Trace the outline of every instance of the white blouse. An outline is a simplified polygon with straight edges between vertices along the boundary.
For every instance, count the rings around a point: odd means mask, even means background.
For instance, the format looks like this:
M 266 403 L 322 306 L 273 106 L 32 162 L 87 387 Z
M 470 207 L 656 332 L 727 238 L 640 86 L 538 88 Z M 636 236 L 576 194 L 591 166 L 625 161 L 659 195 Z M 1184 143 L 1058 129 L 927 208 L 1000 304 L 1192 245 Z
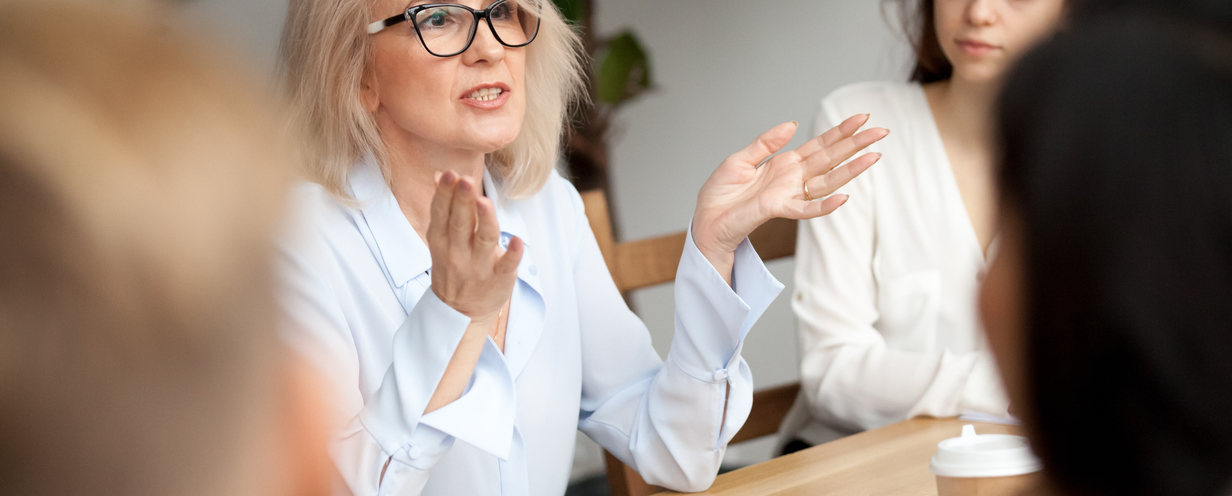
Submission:
M 815 443 L 918 416 L 951 417 L 968 410 L 1004 416 L 1008 405 L 994 361 L 987 350 L 977 311 L 977 290 L 986 268 L 985 258 L 965 208 L 924 91 L 918 84 L 873 82 L 844 87 L 822 100 L 813 135 L 818 134 L 856 113 L 871 113 L 868 125 L 889 128 L 892 134 L 869 149 L 884 153 L 881 161 L 839 191 L 851 195 L 847 203 L 830 216 L 801 222 L 798 240 L 793 308 L 798 319 L 803 397 L 814 421 L 805 429 L 799 419 L 785 430 Z
M 509 313 L 504 354 L 489 338 L 463 397 L 426 415 L 424 409 L 470 320 L 440 301 L 430 289 L 431 254 L 402 212 L 371 159 L 355 166 L 348 187 L 359 203 L 351 208 L 312 184 L 298 189 L 298 222 L 282 252 L 287 341 L 323 367 L 342 394 L 336 406 L 347 427 L 336 435 L 330 451 L 348 490 L 356 495 L 563 495 L 570 475 L 576 431 L 581 430 L 654 484 L 695 492 L 711 485 L 728 442 L 741 427 L 751 407 L 752 377 L 740 351 L 747 331 L 784 286 L 771 276 L 746 239 L 738 249 L 730 288 L 688 238 L 676 280 L 676 332 L 666 363 L 656 354 L 645 326 L 627 307 L 609 275 L 575 189 L 556 173 L 539 193 L 525 200 L 502 200 L 486 171 L 483 188 L 496 205 L 503 244 L 516 235 L 526 242 Z

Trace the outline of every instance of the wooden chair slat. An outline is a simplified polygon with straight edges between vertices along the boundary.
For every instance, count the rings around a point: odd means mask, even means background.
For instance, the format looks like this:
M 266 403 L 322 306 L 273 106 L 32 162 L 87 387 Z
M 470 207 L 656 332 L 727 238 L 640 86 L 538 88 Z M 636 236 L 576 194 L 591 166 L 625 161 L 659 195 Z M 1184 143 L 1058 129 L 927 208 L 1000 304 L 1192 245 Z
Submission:
M 767 261 L 794 256 L 796 245 L 798 225 L 798 221 L 781 218 L 774 218 L 755 229 L 749 236 L 749 240 L 762 259 Z
M 654 238 L 618 244 L 615 251 L 618 269 L 620 273 L 618 287 L 622 293 L 655 285 L 673 281 L 684 249 L 686 233 L 681 232 Z
M 800 383 L 794 383 L 783 386 L 756 391 L 753 396 L 753 405 L 747 421 L 729 444 L 739 443 L 777 433 L 782 422 L 791 408 L 800 390 Z
M 663 488 L 646 483 L 639 474 L 630 467 L 622 462 L 609 452 L 604 450 L 605 461 L 610 490 L 613 496 L 649 496 L 662 492 Z
M 588 220 L 606 264 L 613 278 L 617 277 L 615 250 L 615 245 L 608 206 L 605 196 L 602 190 L 587 191 L 580 194 Z

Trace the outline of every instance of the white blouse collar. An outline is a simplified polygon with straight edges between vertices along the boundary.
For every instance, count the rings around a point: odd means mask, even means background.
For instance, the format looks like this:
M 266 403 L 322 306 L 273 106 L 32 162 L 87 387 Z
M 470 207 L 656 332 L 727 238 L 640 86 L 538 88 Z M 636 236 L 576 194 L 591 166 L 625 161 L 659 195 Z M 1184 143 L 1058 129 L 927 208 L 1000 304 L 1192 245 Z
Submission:
M 382 260 L 394 285 L 400 288 L 420 274 L 426 272 L 431 266 L 431 254 L 421 238 L 414 230 L 385 181 L 378 165 L 372 155 L 367 155 L 353 167 L 348 176 L 348 188 L 353 197 L 360 203 L 360 211 L 370 230 Z M 528 248 L 531 244 L 527 237 L 527 229 L 521 214 L 515 206 L 517 202 L 501 201 L 499 190 L 486 166 L 483 173 L 484 191 L 496 207 L 497 219 L 502 232 L 501 244 L 505 246 L 512 235 L 521 238 Z

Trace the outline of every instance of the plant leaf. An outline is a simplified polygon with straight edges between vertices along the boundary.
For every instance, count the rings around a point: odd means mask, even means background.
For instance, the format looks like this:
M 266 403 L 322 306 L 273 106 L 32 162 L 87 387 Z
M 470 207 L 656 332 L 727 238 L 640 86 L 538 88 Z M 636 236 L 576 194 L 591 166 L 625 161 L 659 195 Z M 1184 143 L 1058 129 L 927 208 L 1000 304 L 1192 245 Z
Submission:
M 634 33 L 630 31 L 625 31 L 606 41 L 605 48 L 598 58 L 599 71 L 596 80 L 596 93 L 600 101 L 616 106 L 640 94 L 652 86 L 649 56 Z
M 556 6 L 560 11 L 563 17 L 572 24 L 577 25 L 581 23 L 584 16 L 584 4 L 583 0 L 553 0 Z

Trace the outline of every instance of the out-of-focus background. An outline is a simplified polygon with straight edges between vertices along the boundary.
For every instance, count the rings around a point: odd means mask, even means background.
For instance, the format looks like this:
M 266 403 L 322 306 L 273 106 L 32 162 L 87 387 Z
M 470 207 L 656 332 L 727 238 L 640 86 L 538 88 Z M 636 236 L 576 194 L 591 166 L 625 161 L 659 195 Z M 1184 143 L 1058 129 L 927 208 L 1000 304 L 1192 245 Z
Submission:
M 899 29 L 894 7 L 872 0 L 592 0 L 594 33 L 600 39 L 626 30 L 635 34 L 649 57 L 653 87 L 612 112 L 608 143 L 610 201 L 619 241 L 635 240 L 683 230 L 689 222 L 698 188 L 722 159 L 748 144 L 761 132 L 783 121 L 799 120 L 802 129 L 788 148 L 797 146 L 810 137 L 820 98 L 846 84 L 870 80 L 905 80 L 912 59 L 910 49 Z M 182 0 L 177 3 L 184 20 L 214 34 L 274 77 L 278 40 L 287 0 Z M 793 259 L 770 262 L 769 269 L 788 286 L 750 333 L 743 352 L 759 389 L 798 381 L 795 323 L 788 301 L 792 293 Z M 670 284 L 635 292 L 632 303 L 649 328 L 657 351 L 667 353 L 673 330 L 672 288 Z M 602 453 L 595 444 L 579 434 L 573 479 L 582 482 L 603 473 Z M 770 458 L 773 440 L 765 439 L 731 447 L 723 465 L 742 466 Z

